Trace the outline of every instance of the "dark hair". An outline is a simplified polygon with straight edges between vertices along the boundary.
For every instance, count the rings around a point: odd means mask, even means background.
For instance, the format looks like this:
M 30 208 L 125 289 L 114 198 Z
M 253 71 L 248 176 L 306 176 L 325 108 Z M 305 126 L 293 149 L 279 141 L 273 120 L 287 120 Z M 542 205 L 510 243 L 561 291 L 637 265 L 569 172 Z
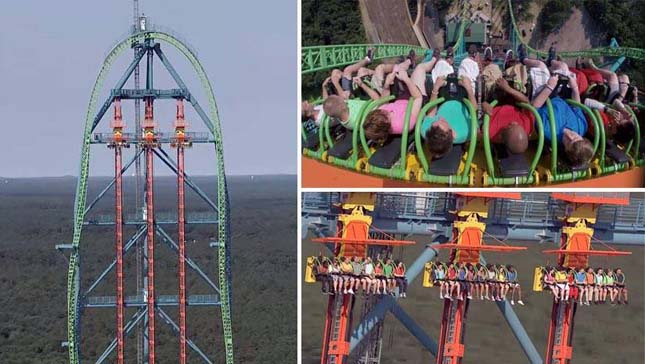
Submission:
M 390 129 L 390 122 L 388 113 L 385 111 L 380 109 L 376 109 L 367 114 L 367 116 L 363 126 L 365 135 L 366 138 L 370 140 L 378 143 L 382 143 L 388 138 Z
M 630 122 L 624 122 L 616 124 L 616 131 L 613 137 L 614 140 L 620 144 L 626 144 L 634 138 L 635 134 L 635 126 L 633 122 L 629 121 Z
M 428 148 L 431 153 L 436 157 L 440 157 L 444 155 L 449 152 L 452 147 L 453 141 L 454 139 L 452 134 L 452 130 L 445 130 L 436 126 L 432 126 L 426 133 L 425 141 Z

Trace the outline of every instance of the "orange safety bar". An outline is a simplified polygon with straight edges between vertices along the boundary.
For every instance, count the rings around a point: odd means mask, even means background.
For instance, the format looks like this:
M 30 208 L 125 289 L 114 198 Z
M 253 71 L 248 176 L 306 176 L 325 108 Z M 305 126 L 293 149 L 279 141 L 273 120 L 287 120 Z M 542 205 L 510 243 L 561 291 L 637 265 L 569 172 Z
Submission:
M 512 251 L 526 250 L 528 248 L 526 247 L 503 246 L 495 245 L 481 245 L 477 246 L 469 245 L 456 244 L 450 243 L 452 244 L 445 244 L 433 245 L 433 248 L 438 249 L 454 249 L 472 251 L 497 251 L 501 252 Z
M 549 254 L 559 254 L 580 255 L 584 255 L 605 256 L 620 256 L 631 255 L 632 252 L 619 251 L 609 250 L 604 251 L 602 250 L 573 250 L 560 249 L 556 250 L 546 250 L 542 253 Z
M 312 242 L 319 243 L 340 243 L 350 245 L 376 245 L 395 246 L 412 245 L 417 243 L 413 241 L 399 240 L 373 239 L 357 239 L 337 237 L 326 237 L 322 238 L 318 238 L 312 239 Z
M 469 197 L 492 198 L 520 199 L 521 199 L 521 193 L 517 192 L 456 192 L 453 194 L 460 196 Z

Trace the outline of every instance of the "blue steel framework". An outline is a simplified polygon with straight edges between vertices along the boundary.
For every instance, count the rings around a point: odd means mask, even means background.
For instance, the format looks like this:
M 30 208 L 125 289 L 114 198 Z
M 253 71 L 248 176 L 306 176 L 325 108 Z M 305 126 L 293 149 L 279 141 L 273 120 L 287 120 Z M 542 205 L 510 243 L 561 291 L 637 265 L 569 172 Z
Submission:
M 430 235 L 435 243 L 428 245 L 407 270 L 406 277 L 411 284 L 423 270 L 425 263 L 433 259 L 438 253 L 434 246 L 449 239 L 452 223 L 450 210 L 454 210 L 456 201 L 454 194 L 439 192 L 379 193 L 377 196 L 372 225 L 384 232 L 405 235 Z M 486 231 L 501 239 L 521 237 L 525 240 L 549 240 L 555 243 L 559 242 L 559 232 L 561 226 L 554 217 L 559 216 L 565 207 L 564 202 L 553 199 L 549 193 L 522 193 L 522 200 L 496 199 L 490 206 Z M 621 239 L 615 242 L 625 242 L 627 237 L 632 237 L 633 244 L 643 244 L 642 237 L 645 232 L 645 197 L 634 194 L 629 206 L 601 206 L 595 228 L 596 234 L 603 234 L 601 240 L 613 240 L 606 237 Z M 386 313 L 390 312 L 404 325 L 426 350 L 435 356 L 438 348 L 436 341 L 422 329 L 408 313 L 397 303 L 397 297 L 385 296 L 376 303 L 351 334 L 350 352 L 354 351 L 385 318 Z M 341 193 L 303 193 L 302 210 L 303 239 L 309 228 L 317 237 L 332 236 L 335 227 L 337 213 L 334 208 L 341 200 Z M 530 339 L 510 304 L 506 301 L 496 304 L 531 364 L 542 364 L 543 360 Z
M 230 312 L 231 297 L 230 274 L 230 226 L 229 201 L 224 170 L 222 141 L 218 113 L 209 82 L 193 51 L 167 31 L 150 30 L 135 33 L 113 47 L 105 62 L 97 79 L 87 115 L 80 174 L 76 198 L 74 239 L 71 244 L 58 244 L 56 249 L 70 251 L 70 268 L 68 276 L 68 340 L 62 344 L 68 347 L 70 364 L 79 364 L 81 360 L 80 334 L 81 320 L 87 309 L 102 308 L 114 309 L 118 305 L 117 296 L 92 296 L 93 292 L 116 267 L 119 256 L 96 277 L 88 287 L 81 287 L 80 238 L 82 229 L 92 226 L 116 225 L 120 218 L 100 216 L 92 218 L 88 215 L 97 204 L 112 188 L 120 177 L 146 152 L 150 152 L 144 163 L 150 175 L 145 187 L 151 191 L 153 178 L 151 164 L 155 157 L 177 175 L 183 176 L 183 183 L 196 193 L 212 210 L 208 213 L 186 214 L 185 224 L 208 224 L 217 228 L 217 240 L 209 245 L 218 251 L 218 279 L 213 280 L 189 257 L 185 255 L 185 262 L 207 285 L 212 293 L 187 296 L 185 303 L 181 303 L 181 295 L 148 295 L 148 272 L 151 268 L 144 248 L 143 291 L 124 297 L 124 307 L 136 307 L 136 313 L 125 322 L 123 330 L 127 337 L 139 324 L 143 328 L 145 344 L 143 348 L 145 363 L 154 364 L 154 352 L 148 353 L 148 338 L 153 344 L 149 347 L 154 351 L 154 327 L 150 327 L 148 320 L 157 317 L 179 335 L 181 328 L 168 314 L 165 307 L 189 306 L 215 306 L 221 309 L 223 348 L 221 355 L 227 364 L 233 364 L 232 336 Z M 90 203 L 86 201 L 89 165 L 90 145 L 114 146 L 113 134 L 92 133 L 116 100 L 143 100 L 150 104 L 150 121 L 152 121 L 152 106 L 155 99 L 173 99 L 189 101 L 209 131 L 208 133 L 184 133 L 187 143 L 207 143 L 215 146 L 218 178 L 217 198 L 214 202 L 194 182 L 165 150 L 164 145 L 177 146 L 177 140 L 170 135 L 159 134 L 152 145 L 146 144 L 142 129 L 122 136 L 126 144 L 140 146 L 132 158 L 115 171 L 115 176 Z M 148 245 L 148 253 L 153 243 L 148 243 L 151 236 L 158 236 L 159 240 L 179 255 L 181 245 L 164 229 L 166 225 L 179 225 L 178 216 L 171 213 L 157 213 L 152 210 L 154 216 L 128 215 L 123 219 L 122 226 L 134 226 L 137 232 L 123 240 L 122 254 L 126 255 L 140 245 Z M 210 116 L 201 107 L 161 49 L 157 39 L 162 40 L 175 47 L 189 59 L 201 80 L 210 104 Z M 134 59 L 98 111 L 94 115 L 94 105 L 103 80 L 115 58 L 130 45 L 138 50 Z M 178 89 L 162 90 L 153 88 L 153 62 L 155 55 L 178 85 Z M 130 90 L 122 88 L 146 55 L 146 88 Z M 107 362 L 117 346 L 117 336 L 109 342 L 96 360 L 97 364 Z M 192 340 L 186 338 L 185 342 L 204 363 L 214 363 Z M 152 305 L 154 313 L 149 312 Z

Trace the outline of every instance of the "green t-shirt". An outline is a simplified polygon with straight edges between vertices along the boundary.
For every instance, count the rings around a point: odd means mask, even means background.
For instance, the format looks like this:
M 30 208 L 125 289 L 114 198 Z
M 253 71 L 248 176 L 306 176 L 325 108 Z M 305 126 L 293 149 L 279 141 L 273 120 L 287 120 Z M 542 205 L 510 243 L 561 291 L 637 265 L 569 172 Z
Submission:
M 470 114 L 467 107 L 462 102 L 455 100 L 451 100 L 443 103 L 439 108 L 435 116 L 433 117 L 425 117 L 421 126 L 421 134 L 424 139 L 426 134 L 434 122 L 436 122 L 441 117 L 447 121 L 456 134 L 453 144 L 460 144 L 464 143 L 469 139 L 471 130 Z
M 391 264 L 386 264 L 384 267 L 384 276 L 388 278 L 392 276 L 393 270 L 393 268 Z
M 341 124 L 347 129 L 352 130 L 358 125 L 361 111 L 368 101 L 357 99 L 350 99 L 346 101 L 349 111 L 349 119 L 346 121 L 341 121 Z

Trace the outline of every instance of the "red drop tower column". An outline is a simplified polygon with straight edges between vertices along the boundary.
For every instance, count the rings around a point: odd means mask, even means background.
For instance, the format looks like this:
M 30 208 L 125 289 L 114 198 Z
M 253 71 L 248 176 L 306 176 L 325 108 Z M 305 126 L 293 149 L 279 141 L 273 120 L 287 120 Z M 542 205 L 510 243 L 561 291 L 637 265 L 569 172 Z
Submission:
M 154 269 L 154 239 L 155 235 L 154 220 L 154 193 L 153 189 L 154 173 L 154 149 L 156 145 L 155 123 L 153 117 L 153 100 L 150 98 L 145 98 L 145 116 L 143 125 L 144 149 L 146 161 L 146 213 L 147 235 L 147 261 L 148 269 L 147 280 L 148 278 L 147 293 L 148 325 L 148 364 L 156 364 L 155 339 L 155 292 Z
M 113 141 L 109 146 L 115 149 L 115 231 L 116 253 L 116 306 L 117 332 L 116 336 L 117 342 L 117 364 L 124 364 L 124 292 L 123 285 L 123 212 L 122 181 L 122 148 L 124 144 L 123 133 L 123 129 L 125 125 L 122 120 L 122 116 L 120 100 L 118 98 L 114 103 L 114 118 L 111 124 L 113 131 Z
M 175 141 L 173 144 L 177 149 L 177 180 L 178 202 L 178 240 L 179 250 L 178 259 L 179 297 L 179 314 L 180 348 L 180 364 L 186 364 L 186 288 L 185 284 L 186 280 L 185 265 L 185 190 L 184 161 L 184 147 L 190 145 L 186 139 L 185 128 L 187 127 L 184 115 L 184 103 L 180 98 L 177 102 L 177 111 L 175 125 Z

